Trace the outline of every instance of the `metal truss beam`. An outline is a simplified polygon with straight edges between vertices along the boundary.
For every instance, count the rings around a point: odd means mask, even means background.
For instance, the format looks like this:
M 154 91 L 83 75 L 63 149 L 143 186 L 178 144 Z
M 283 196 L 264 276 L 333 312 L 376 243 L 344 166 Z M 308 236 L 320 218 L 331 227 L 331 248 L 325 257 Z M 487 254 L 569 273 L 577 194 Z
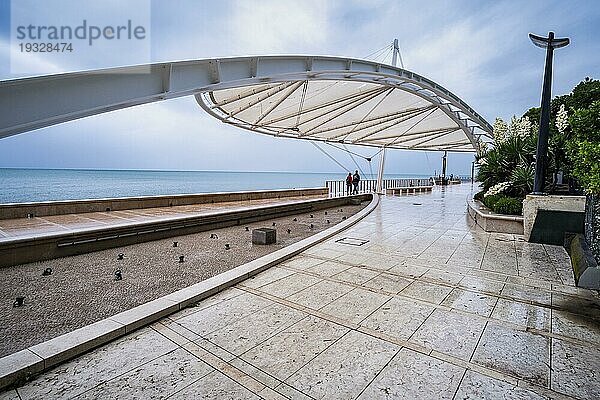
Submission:
M 479 137 L 474 134 L 476 128 L 482 131 L 485 136 L 491 137 L 492 127 L 488 122 L 457 96 L 434 82 L 411 71 L 365 60 L 323 56 L 292 56 L 241 57 L 171 62 L 25 78 L 0 82 L 0 138 L 94 115 L 134 106 L 185 96 L 195 95 L 199 105 L 212 115 L 222 120 L 228 118 L 220 109 L 225 105 L 257 94 L 254 88 L 239 94 L 234 98 L 213 102 L 214 98 L 202 95 L 213 91 L 268 84 L 267 90 L 286 85 L 290 82 L 318 80 L 347 81 L 374 83 L 383 88 L 392 87 L 414 94 L 439 108 L 461 128 L 475 150 Z M 274 134 L 270 128 L 236 120 L 227 122 L 259 133 Z M 275 123 L 269 120 L 265 125 Z

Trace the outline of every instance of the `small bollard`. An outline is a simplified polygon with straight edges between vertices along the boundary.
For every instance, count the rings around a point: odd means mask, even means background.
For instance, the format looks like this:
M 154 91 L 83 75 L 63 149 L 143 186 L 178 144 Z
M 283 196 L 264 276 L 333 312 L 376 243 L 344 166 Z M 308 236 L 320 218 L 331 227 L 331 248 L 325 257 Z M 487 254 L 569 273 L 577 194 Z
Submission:
M 226 243 L 225 246 L 225 250 L 230 250 L 230 244 Z
M 124 255 L 123 253 L 119 253 L 117 258 L 118 260 L 122 260 L 124 259 Z
M 49 276 L 51 275 L 53 270 L 51 270 L 53 269 L 49 267 L 47 268 L 43 271 L 42 276 Z
M 344 216 L 343 215 L 342 220 L 346 220 L 346 216 Z
M 276 223 L 274 222 L 273 221 L 272 226 L 276 226 Z
M 326 221 L 328 225 L 330 222 L 330 220 L 328 219 Z
M 314 225 L 312 224 L 310 224 L 310 229 L 313 229 L 314 227 Z
M 328 212 L 326 211 L 325 210 L 324 215 L 328 215 Z
M 22 307 L 24 304 L 24 297 L 16 297 L 15 303 L 14 301 L 13 304 L 13 308 L 20 307 Z
M 218 235 L 213 233 L 211 233 L 210 238 L 211 239 L 218 239 Z
M 28 213 L 27 216 L 28 219 L 34 218 L 34 214 L 32 213 Z
M 178 247 L 178 242 L 176 241 L 174 241 L 172 247 Z
M 184 261 L 184 255 L 180 255 L 182 256 L 179 256 L 179 263 L 183 263 Z
M 312 214 L 310 214 L 310 218 L 314 218 L 314 215 Z
M 294 218 L 293 221 L 296 222 L 297 222 L 297 218 Z
M 247 232 L 249 231 L 249 227 L 246 226 L 245 229 L 246 233 Z
M 116 270 L 114 274 L 115 276 L 114 280 L 117 281 L 123 280 L 122 279 L 122 274 L 121 270 Z
M 288 234 L 291 234 L 291 229 L 288 228 L 287 231 Z

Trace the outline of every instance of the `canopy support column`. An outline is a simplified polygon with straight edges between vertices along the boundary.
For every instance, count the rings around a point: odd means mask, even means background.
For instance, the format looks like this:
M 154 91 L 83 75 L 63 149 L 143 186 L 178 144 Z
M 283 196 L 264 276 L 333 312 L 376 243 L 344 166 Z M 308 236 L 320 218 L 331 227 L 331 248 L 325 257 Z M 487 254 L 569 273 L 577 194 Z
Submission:
M 383 194 L 383 182 L 384 168 L 386 149 L 384 145 L 382 148 L 380 161 L 378 173 L 376 186 L 376 190 L 377 194 Z

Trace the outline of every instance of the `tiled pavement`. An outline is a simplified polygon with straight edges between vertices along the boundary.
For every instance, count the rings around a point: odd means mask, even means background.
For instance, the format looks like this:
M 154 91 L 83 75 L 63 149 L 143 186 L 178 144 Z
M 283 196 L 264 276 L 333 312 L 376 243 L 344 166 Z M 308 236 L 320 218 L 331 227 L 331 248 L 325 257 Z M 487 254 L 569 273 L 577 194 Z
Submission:
M 465 215 L 465 200 L 470 186 L 462 185 L 418 196 L 383 198 L 379 207 L 356 226 L 284 263 L 181 312 L 47 372 L 26 385 L 1 395 L 0 399 L 104 398 L 319 399 L 489 399 L 600 398 L 600 300 L 595 293 L 575 288 L 567 255 L 561 247 L 525 243 L 520 236 L 484 233 L 471 226 Z M 345 236 L 368 240 L 363 246 L 356 246 L 335 242 Z

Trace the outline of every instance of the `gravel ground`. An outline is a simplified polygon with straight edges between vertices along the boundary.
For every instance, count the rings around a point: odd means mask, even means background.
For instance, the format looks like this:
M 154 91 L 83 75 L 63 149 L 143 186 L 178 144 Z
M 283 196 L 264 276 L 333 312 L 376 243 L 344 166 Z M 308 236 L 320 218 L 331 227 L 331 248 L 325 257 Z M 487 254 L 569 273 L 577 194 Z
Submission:
M 303 239 L 328 228 L 364 208 L 367 202 L 359 206 L 344 205 L 342 213 L 339 208 L 313 212 L 314 219 L 307 213 L 248 224 L 250 231 L 246 233 L 244 225 L 171 238 L 47 261 L 26 264 L 0 269 L 0 338 L 0 357 L 7 355 L 163 296 L 226 271 Z M 273 221 L 277 230 L 277 244 L 265 246 L 253 246 L 251 242 L 251 229 L 261 227 L 272 227 Z M 17 296 L 25 296 L 24 306 L 13 309 L 13 303 Z M 114 280 L 114 274 L 117 269 L 121 270 L 123 279 L 119 281 Z M 51 276 L 42 276 L 42 272 L 48 267 L 53 269 Z M 119 252 L 125 254 L 122 260 L 117 260 Z M 181 255 L 186 256 L 183 263 L 178 262 Z M 219 239 L 210 239 L 211 234 L 216 234 Z M 173 241 L 178 241 L 178 247 L 173 247 Z M 232 249 L 225 250 L 227 242 Z M 311 222 L 315 228 L 310 229 Z

